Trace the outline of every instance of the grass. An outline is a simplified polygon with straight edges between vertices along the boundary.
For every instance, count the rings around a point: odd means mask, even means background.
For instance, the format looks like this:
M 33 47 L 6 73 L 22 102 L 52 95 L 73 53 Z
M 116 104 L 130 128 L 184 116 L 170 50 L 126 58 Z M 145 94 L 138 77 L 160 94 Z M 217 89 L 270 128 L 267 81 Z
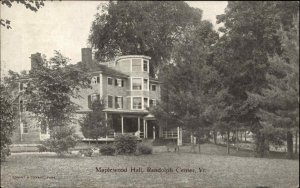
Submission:
M 299 160 L 270 159 L 229 156 L 225 156 L 214 154 L 211 150 L 210 155 L 206 154 L 208 148 L 202 147 L 203 154 L 183 153 L 173 153 L 157 152 L 152 155 L 130 156 L 122 156 L 70 157 L 60 158 L 54 155 L 46 154 L 15 154 L 9 157 L 6 162 L 1 164 L 1 187 L 102 187 L 195 187 L 256 187 L 260 186 L 273 187 L 296 187 L 299 183 L 298 179 L 299 173 Z M 145 171 L 147 167 L 156 168 L 172 168 L 174 172 L 166 173 L 153 172 L 130 172 L 131 167 L 140 167 Z M 96 167 L 127 168 L 128 172 L 112 172 L 108 173 L 96 172 Z M 177 167 L 188 169 L 195 169 L 195 172 L 176 172 Z M 199 172 L 198 168 L 205 169 L 205 172 Z

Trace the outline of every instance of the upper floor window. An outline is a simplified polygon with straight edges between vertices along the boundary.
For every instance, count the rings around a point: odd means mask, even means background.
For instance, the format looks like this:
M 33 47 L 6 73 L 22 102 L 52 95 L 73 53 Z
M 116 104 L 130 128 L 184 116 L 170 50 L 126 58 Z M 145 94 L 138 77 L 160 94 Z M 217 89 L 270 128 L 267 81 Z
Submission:
M 124 87 L 124 80 L 120 79 L 115 79 L 115 86 L 122 87 Z
M 154 84 L 151 85 L 151 90 L 154 91 L 156 91 L 156 85 Z
M 113 108 L 113 96 L 108 96 L 108 102 L 107 105 L 108 103 L 108 108 Z
M 149 103 L 150 105 L 150 107 L 156 106 L 156 100 L 154 99 L 150 99 Z
M 91 84 L 95 84 L 100 83 L 100 77 L 98 76 L 94 76 L 91 80 Z
M 93 95 L 88 95 L 88 108 L 92 108 L 92 103 L 97 100 L 100 100 L 100 95 L 98 94 L 91 94 Z
M 123 107 L 123 97 L 115 97 L 115 107 L 118 109 L 122 109 Z
M 145 110 L 148 106 L 148 98 L 144 98 L 144 108 Z
M 108 85 L 113 85 L 113 79 L 110 77 L 107 78 L 108 82 Z
M 142 109 L 142 97 L 133 97 L 132 100 L 132 108 L 135 109 Z
M 132 78 L 132 90 L 142 90 L 142 78 Z
M 148 90 L 148 79 L 144 79 L 144 90 Z
M 144 60 L 143 63 L 143 71 L 148 72 L 148 61 Z
M 141 64 L 141 60 L 139 59 L 132 59 L 132 72 L 141 72 L 142 69 Z

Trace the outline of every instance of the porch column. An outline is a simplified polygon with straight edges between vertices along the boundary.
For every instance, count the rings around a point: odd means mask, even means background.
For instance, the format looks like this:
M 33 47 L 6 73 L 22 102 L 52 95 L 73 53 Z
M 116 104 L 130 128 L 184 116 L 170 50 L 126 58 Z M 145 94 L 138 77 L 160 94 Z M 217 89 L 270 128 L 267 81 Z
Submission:
M 155 126 L 153 126 L 153 138 L 154 140 L 156 136 L 155 133 Z
M 124 129 L 123 120 L 123 116 L 121 114 L 121 127 L 122 135 L 124 133 Z
M 177 145 L 180 146 L 182 145 L 182 131 L 180 127 L 177 127 Z
M 147 134 L 148 135 L 147 129 L 148 125 L 147 126 L 147 121 L 145 119 L 145 129 L 146 137 L 144 138 L 148 138 Z
M 140 117 L 138 117 L 138 131 L 140 131 Z
M 143 122 L 143 126 L 144 134 L 144 138 L 146 138 L 146 124 L 144 119 Z
M 105 112 L 105 126 L 107 127 L 108 126 L 107 121 L 108 119 L 107 112 Z M 108 140 L 108 135 L 106 133 L 106 140 Z

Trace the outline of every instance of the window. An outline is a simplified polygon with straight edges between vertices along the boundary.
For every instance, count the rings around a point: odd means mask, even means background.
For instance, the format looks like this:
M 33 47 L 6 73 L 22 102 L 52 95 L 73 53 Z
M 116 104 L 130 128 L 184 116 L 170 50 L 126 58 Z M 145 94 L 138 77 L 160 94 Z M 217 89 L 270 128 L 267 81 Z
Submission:
M 151 85 L 151 90 L 154 91 L 156 91 L 156 85 L 154 84 Z
M 144 98 L 144 108 L 145 110 L 148 106 L 148 98 Z
M 148 90 L 148 79 L 144 79 L 144 90 Z
M 150 107 L 156 106 L 156 100 L 152 99 L 150 99 L 149 104 L 150 102 Z
M 93 95 L 88 95 L 88 108 L 92 109 L 90 108 L 92 108 L 92 103 L 97 100 L 100 100 L 100 95 L 98 94 L 91 94 Z
M 144 60 L 143 63 L 143 70 L 146 72 L 148 72 L 148 61 Z
M 110 77 L 106 78 L 108 79 L 108 85 L 113 85 L 113 79 Z
M 115 97 L 115 105 L 116 109 L 122 109 L 123 107 L 123 97 Z
M 132 78 L 132 90 L 142 90 L 142 78 Z
M 113 97 L 112 96 L 108 96 L 108 108 L 113 108 Z
M 98 95 L 100 99 L 100 95 L 94 94 L 92 95 L 91 96 L 91 102 L 93 102 L 97 100 L 98 99 Z
M 41 134 L 47 134 L 47 125 L 45 121 L 44 120 L 41 124 Z
M 115 79 L 115 86 L 122 87 L 124 87 L 124 81 L 121 79 Z
M 139 59 L 132 59 L 132 72 L 141 72 L 142 69 L 141 64 L 141 60 Z
M 100 83 L 100 77 L 98 76 L 94 76 L 91 80 L 91 84 L 95 84 Z
M 142 109 L 142 98 L 140 97 L 133 97 L 132 100 L 133 98 L 132 103 L 132 108 L 135 109 Z
M 28 124 L 27 123 L 23 123 L 23 133 L 28 133 Z

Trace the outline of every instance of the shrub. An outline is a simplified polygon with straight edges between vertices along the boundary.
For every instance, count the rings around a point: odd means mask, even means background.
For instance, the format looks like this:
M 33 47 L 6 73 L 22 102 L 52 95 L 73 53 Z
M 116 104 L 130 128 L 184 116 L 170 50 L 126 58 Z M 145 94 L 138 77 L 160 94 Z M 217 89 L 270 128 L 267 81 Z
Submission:
M 140 154 L 146 154 L 144 155 L 152 154 L 153 148 L 152 150 L 152 146 L 144 143 L 139 143 L 137 147 L 137 152 Z
M 116 153 L 119 154 L 132 154 L 136 151 L 137 145 L 137 137 L 132 135 L 117 135 L 115 139 L 115 143 Z
M 1 150 L 1 161 L 5 161 L 6 157 L 10 155 L 10 153 L 11 155 L 10 150 L 8 146 L 7 147 L 3 147 Z
M 114 155 L 116 150 L 114 146 L 113 145 L 109 145 L 108 144 L 101 146 L 101 147 L 99 151 L 102 155 Z
M 93 150 L 90 148 L 86 149 L 83 149 L 78 152 L 83 156 L 91 157 L 93 153 Z
M 76 144 L 79 137 L 75 134 L 75 131 L 73 127 L 63 126 L 61 127 L 54 127 L 53 130 L 50 131 L 50 138 L 42 142 L 42 146 L 39 146 L 39 151 L 49 151 L 57 153 L 59 155 L 61 155 L 67 152 L 68 152 L 69 148 L 71 148 L 75 147 Z

